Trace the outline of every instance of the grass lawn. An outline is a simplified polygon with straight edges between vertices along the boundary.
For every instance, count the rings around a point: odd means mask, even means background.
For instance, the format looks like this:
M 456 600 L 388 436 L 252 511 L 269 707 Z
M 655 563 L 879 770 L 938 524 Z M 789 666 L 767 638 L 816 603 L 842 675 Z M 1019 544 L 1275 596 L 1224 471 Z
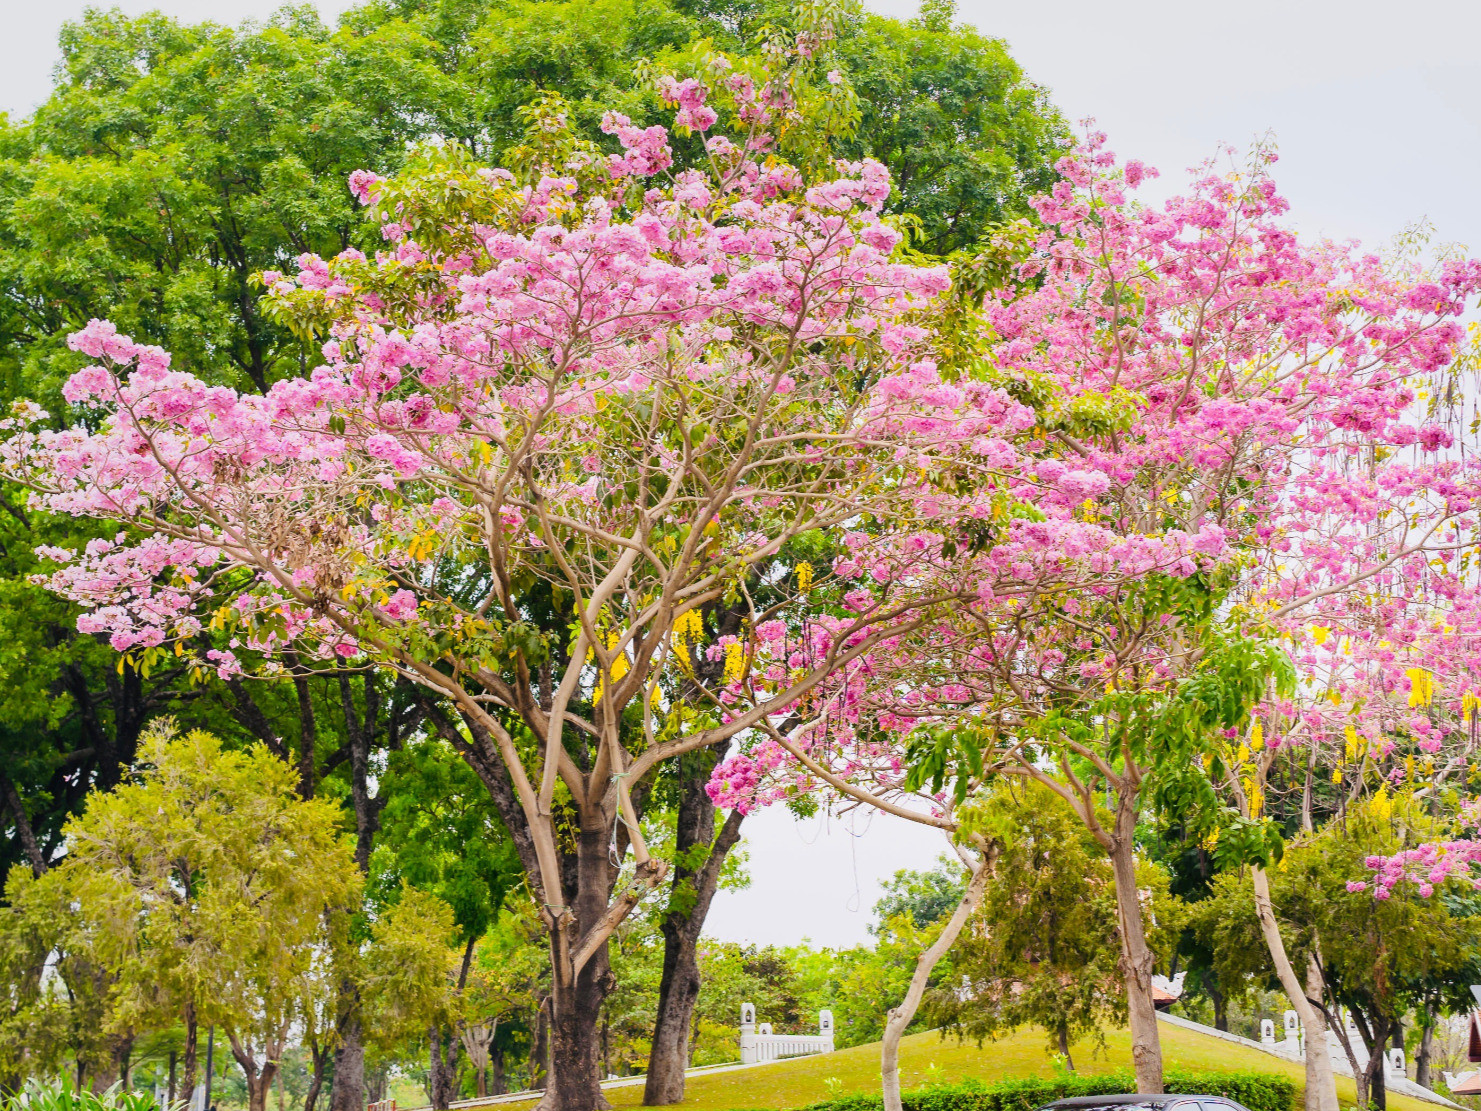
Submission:
M 736 1111 L 740 1109 L 787 1109 L 828 1098 L 827 1079 L 837 1078 L 844 1093 L 878 1089 L 879 1063 L 877 1043 L 817 1056 L 795 1059 L 733 1072 L 690 1077 L 686 1100 L 679 1106 L 687 1111 Z M 972 1076 L 988 1082 L 1015 1077 L 1053 1075 L 1043 1035 L 1036 1031 L 1027 1031 L 981 1047 L 928 1032 L 906 1038 L 902 1050 L 902 1085 L 908 1089 L 933 1081 L 955 1081 Z M 1302 1086 L 1304 1068 L 1246 1047 L 1163 1024 L 1160 1029 L 1166 1065 L 1170 1068 L 1229 1071 L 1252 1070 L 1286 1074 Z M 1129 1034 L 1124 1030 L 1107 1036 L 1106 1053 L 1093 1059 L 1088 1044 L 1075 1047 L 1071 1053 L 1080 1072 L 1097 1073 L 1130 1066 Z M 640 1084 L 611 1090 L 606 1094 L 615 1108 L 640 1107 L 643 1089 Z M 1390 1111 L 1439 1111 L 1434 1105 L 1389 1093 Z M 1339 1096 L 1344 1106 L 1356 1104 L 1353 1080 L 1337 1077 Z M 530 1104 L 503 1104 L 498 1111 L 534 1107 Z

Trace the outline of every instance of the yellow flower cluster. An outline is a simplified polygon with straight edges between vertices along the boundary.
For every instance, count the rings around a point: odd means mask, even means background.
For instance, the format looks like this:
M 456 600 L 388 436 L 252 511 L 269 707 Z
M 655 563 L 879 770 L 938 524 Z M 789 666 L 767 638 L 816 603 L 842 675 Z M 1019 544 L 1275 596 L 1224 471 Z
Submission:
M 1417 667 L 1406 670 L 1405 674 L 1410 679 L 1411 687 L 1408 702 L 1409 707 L 1413 708 L 1427 706 L 1432 702 L 1434 691 L 1433 677 L 1426 669 Z
M 738 682 L 744 674 L 746 661 L 744 646 L 738 642 L 733 642 L 725 646 L 725 661 L 722 682 L 728 684 Z
M 610 671 L 613 682 L 617 682 L 630 671 L 630 663 L 627 656 L 625 652 L 616 656 L 612 663 Z M 605 682 L 604 678 L 599 678 L 593 700 L 594 704 L 599 704 L 603 699 Z M 614 632 L 608 635 L 606 647 L 611 650 L 616 648 L 620 638 L 618 633 Z
M 810 592 L 814 574 L 814 567 L 809 561 L 801 561 L 796 565 L 795 572 L 799 592 L 803 594 Z
M 681 614 L 675 619 L 671 636 L 673 654 L 680 667 L 687 673 L 693 675 L 693 666 L 691 658 L 691 648 L 700 644 L 704 637 L 703 620 L 698 610 L 692 609 Z

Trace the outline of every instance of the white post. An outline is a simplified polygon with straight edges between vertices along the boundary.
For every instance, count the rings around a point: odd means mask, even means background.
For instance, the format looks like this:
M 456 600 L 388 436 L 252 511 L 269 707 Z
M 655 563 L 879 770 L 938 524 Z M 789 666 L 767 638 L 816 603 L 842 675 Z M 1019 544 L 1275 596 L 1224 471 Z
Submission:
M 1287 1055 L 1296 1060 L 1303 1059 L 1299 1016 L 1296 1011 L 1288 1009 L 1283 1013 L 1284 1041 L 1284 1048 Z
M 759 1060 L 755 1019 L 755 1008 L 753 1003 L 743 1003 L 741 1007 L 741 1018 L 739 1032 L 739 1046 L 741 1062 L 745 1064 L 755 1064 Z
M 1275 1029 L 1274 1022 L 1269 1019 L 1262 1019 L 1260 1027 L 1260 1042 L 1265 1045 L 1274 1046 L 1276 1041 L 1275 1036 Z
M 1395 1047 L 1388 1052 L 1386 1064 L 1390 1071 L 1390 1079 L 1406 1079 L 1406 1063 L 1403 1049 Z
M 819 1012 L 819 1027 L 820 1037 L 824 1039 L 826 1048 L 821 1052 L 834 1052 L 834 1022 L 831 1010 L 825 1009 Z

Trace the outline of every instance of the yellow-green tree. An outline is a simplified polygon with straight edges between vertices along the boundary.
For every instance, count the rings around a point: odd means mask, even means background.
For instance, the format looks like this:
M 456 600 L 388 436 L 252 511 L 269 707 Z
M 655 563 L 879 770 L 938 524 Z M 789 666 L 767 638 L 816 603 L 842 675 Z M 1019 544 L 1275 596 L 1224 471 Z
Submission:
M 321 1008 L 337 984 L 331 969 L 346 946 L 344 914 L 332 913 L 358 900 L 360 879 L 336 804 L 298 796 L 295 772 L 261 745 L 231 753 L 205 732 L 178 734 L 169 725 L 151 728 L 143 737 L 141 771 L 111 794 L 96 794 L 67 830 L 68 857 L 52 874 L 71 892 L 90 925 L 96 957 L 114 974 L 113 1023 L 143 1025 L 177 1015 L 185 1025 L 184 1092 L 195 1085 L 197 1032 L 203 1022 L 220 1026 L 247 1081 L 250 1111 L 262 1111 L 292 1029 Z

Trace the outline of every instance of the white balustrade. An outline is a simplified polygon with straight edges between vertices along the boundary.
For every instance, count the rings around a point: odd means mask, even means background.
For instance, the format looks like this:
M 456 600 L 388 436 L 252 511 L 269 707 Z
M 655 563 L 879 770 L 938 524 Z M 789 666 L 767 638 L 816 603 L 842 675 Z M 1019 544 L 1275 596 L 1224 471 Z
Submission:
M 742 1004 L 739 1043 L 741 1061 L 746 1065 L 792 1057 L 832 1052 L 835 1048 L 832 1011 L 824 1010 L 819 1013 L 819 1035 L 790 1035 L 773 1033 L 771 1023 L 756 1024 L 754 1004 Z

